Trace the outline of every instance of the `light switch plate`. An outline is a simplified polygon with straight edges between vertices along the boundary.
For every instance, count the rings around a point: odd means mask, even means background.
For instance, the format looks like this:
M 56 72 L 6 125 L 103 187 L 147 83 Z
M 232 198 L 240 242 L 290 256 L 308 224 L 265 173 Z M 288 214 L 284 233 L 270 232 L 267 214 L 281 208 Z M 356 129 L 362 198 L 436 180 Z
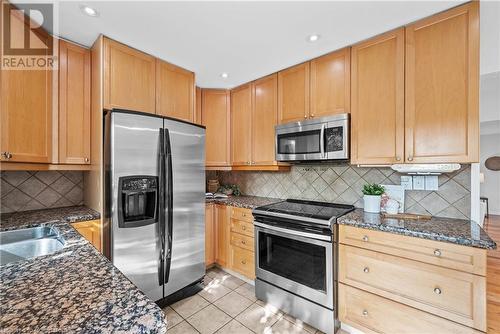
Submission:
M 436 175 L 427 175 L 429 176 L 425 176 L 425 190 L 437 191 L 438 189 L 438 176 Z
M 404 175 L 403 176 L 402 174 L 400 183 L 404 190 L 412 190 L 413 188 L 413 183 L 412 176 Z
M 413 176 L 413 190 L 425 190 L 425 176 Z

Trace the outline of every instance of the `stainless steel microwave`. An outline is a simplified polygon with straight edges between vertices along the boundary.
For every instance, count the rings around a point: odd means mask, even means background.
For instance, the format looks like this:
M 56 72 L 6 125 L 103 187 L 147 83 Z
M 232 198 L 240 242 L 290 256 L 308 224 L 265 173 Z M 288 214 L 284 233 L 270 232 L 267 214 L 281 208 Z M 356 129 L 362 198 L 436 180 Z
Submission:
M 275 129 L 276 135 L 275 146 L 276 144 L 276 161 L 310 161 L 333 160 L 347 160 L 349 157 L 349 114 L 339 114 L 337 115 L 278 125 Z

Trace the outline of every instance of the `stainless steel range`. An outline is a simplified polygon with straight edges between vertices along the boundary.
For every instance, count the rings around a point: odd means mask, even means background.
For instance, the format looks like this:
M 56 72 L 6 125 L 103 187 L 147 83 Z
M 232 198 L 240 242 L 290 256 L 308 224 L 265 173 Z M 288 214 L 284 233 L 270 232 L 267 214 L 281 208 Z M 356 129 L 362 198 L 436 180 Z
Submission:
M 336 219 L 354 209 L 353 205 L 347 205 L 297 200 L 287 200 L 253 209 L 255 232 L 256 266 L 256 275 L 255 288 L 257 298 L 277 307 L 326 333 L 333 333 L 336 329 L 336 273 L 337 249 L 335 227 Z

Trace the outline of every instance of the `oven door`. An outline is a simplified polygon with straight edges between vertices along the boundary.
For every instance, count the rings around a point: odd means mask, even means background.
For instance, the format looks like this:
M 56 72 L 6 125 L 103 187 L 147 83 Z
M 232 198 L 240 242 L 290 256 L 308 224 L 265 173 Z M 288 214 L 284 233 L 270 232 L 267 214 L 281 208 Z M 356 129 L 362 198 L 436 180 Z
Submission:
M 330 309 L 334 308 L 333 286 L 334 282 L 333 271 L 333 246 L 332 241 L 314 239 L 314 234 L 295 231 L 267 225 L 255 221 L 255 249 L 256 277 L 262 280 Z

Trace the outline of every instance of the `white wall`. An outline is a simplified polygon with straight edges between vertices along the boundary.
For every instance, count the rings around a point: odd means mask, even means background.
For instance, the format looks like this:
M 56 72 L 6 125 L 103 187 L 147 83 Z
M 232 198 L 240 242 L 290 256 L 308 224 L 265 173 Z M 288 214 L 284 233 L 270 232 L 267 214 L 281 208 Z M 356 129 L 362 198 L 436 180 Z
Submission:
M 500 171 L 492 171 L 485 168 L 484 163 L 487 158 L 494 155 L 500 156 L 500 133 L 495 133 L 497 134 L 481 135 L 480 171 L 484 174 L 484 182 L 480 186 L 480 191 L 481 197 L 488 197 L 489 201 L 489 213 L 492 214 L 500 215 Z

